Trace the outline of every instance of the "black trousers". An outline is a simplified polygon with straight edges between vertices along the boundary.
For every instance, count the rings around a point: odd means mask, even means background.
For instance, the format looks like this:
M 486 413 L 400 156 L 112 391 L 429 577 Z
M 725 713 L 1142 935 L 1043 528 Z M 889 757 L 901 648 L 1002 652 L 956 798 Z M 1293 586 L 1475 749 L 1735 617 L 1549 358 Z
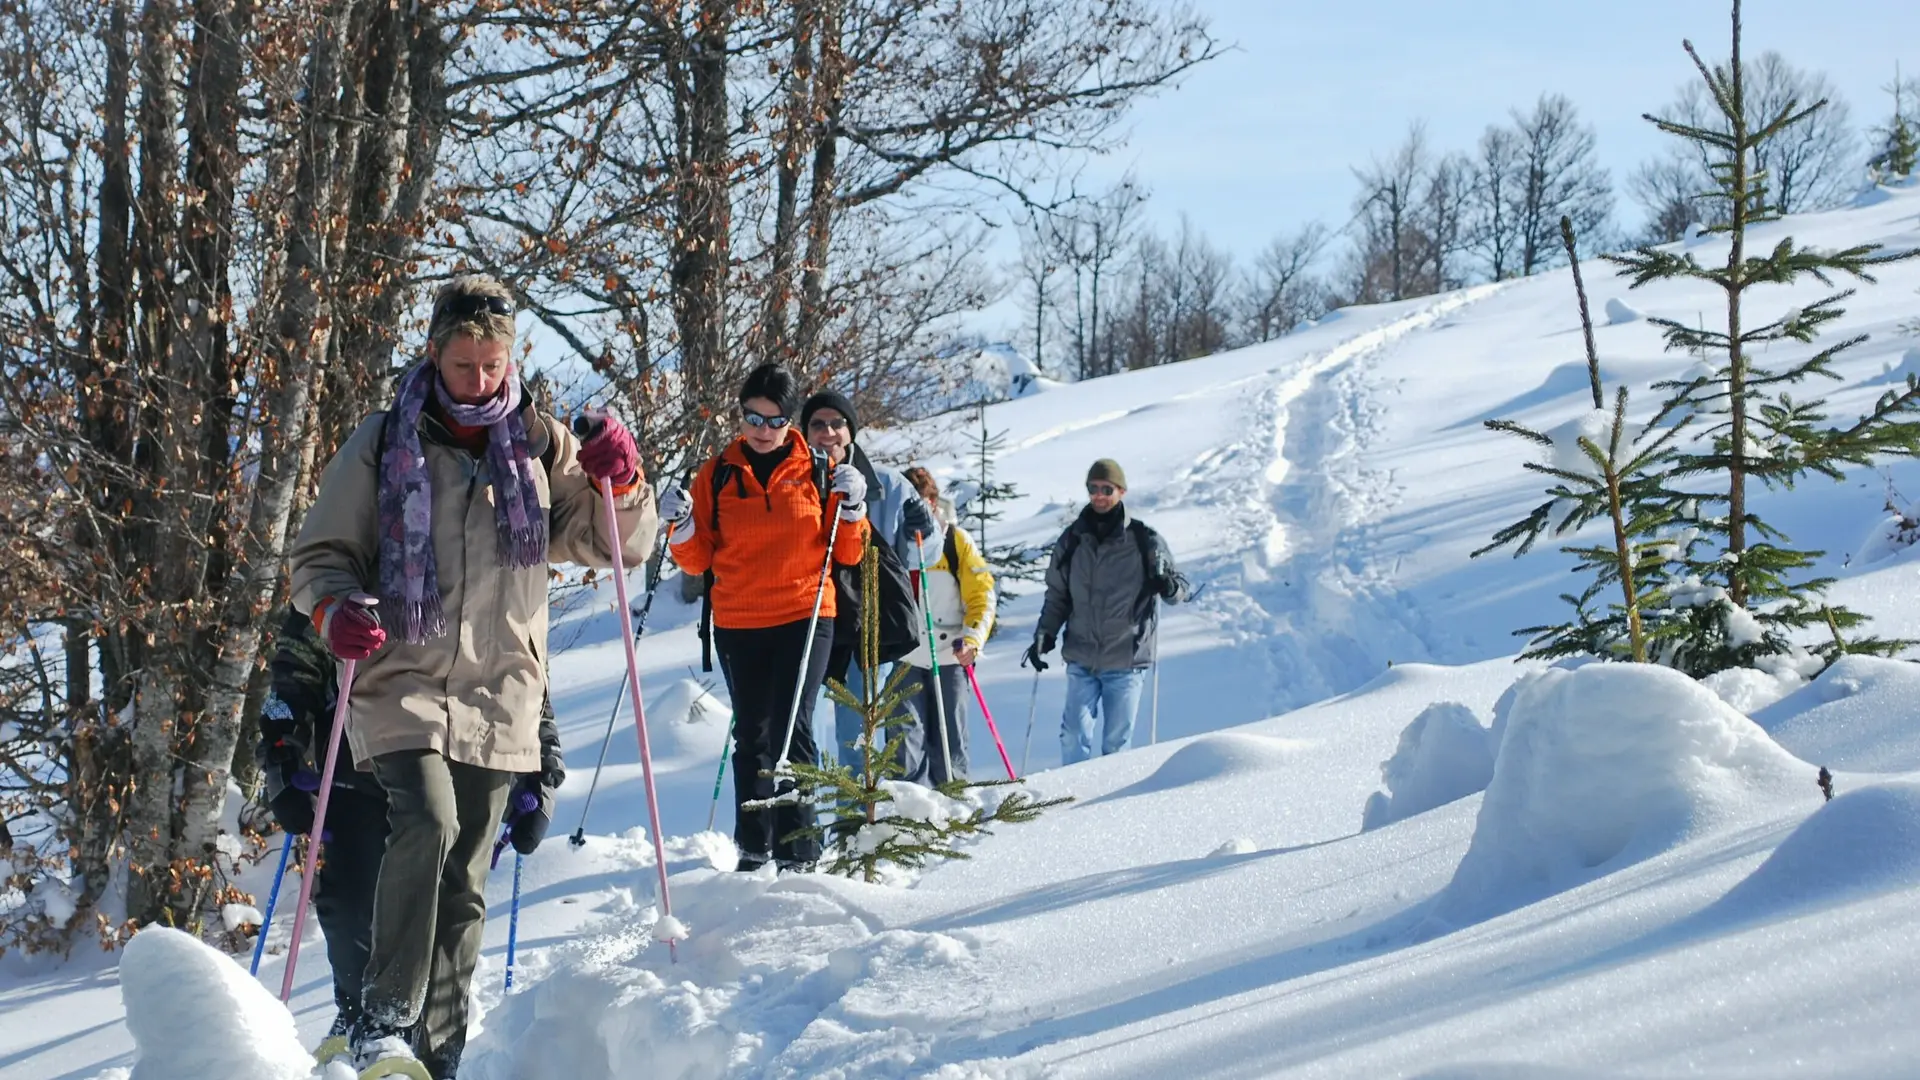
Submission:
M 371 947 L 375 889 L 389 833 L 386 799 L 381 794 L 336 786 L 329 802 L 321 864 L 315 880 L 314 908 L 325 939 L 332 975 L 339 1020 L 350 1026 L 361 1016 L 364 974 Z
M 738 630 L 715 628 L 715 641 L 733 704 L 735 747 L 732 760 L 736 803 L 735 841 L 746 861 L 765 861 L 769 856 L 782 863 L 811 863 L 820 857 L 818 838 L 794 834 L 814 824 L 813 806 L 798 802 L 763 810 L 743 809 L 748 801 L 771 799 L 792 789 L 791 781 L 776 783 L 768 774 L 784 755 L 792 762 L 818 764 L 811 717 L 832 649 L 833 624 L 824 618 L 816 624 L 805 677 L 799 678 L 802 653 L 807 651 L 807 624 L 805 620 L 765 629 Z M 790 746 L 784 747 L 798 677 L 800 681 L 799 708 Z

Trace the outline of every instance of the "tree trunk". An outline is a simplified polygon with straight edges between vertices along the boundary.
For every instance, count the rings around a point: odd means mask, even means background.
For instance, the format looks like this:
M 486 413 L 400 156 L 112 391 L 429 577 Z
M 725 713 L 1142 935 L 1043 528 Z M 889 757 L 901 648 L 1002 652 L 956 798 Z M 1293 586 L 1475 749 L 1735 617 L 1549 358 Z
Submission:
M 289 523 L 308 433 L 309 404 L 313 367 L 327 352 L 331 328 L 326 299 L 328 238 L 336 159 L 335 123 L 316 103 L 338 100 L 346 4 L 341 2 L 319 23 L 310 54 L 290 223 L 285 277 L 268 350 L 269 368 L 262 373 L 260 457 L 241 555 L 228 583 L 219 642 L 212 662 L 206 713 L 210 730 L 195 742 L 197 769 L 189 772 L 188 844 L 210 843 L 239 739 L 243 712 L 258 666 L 264 627 L 280 579 Z M 204 790 L 193 782 L 204 776 Z
M 821 0 L 820 60 L 816 86 L 815 113 L 820 122 L 815 140 L 809 196 L 808 243 L 801 288 L 801 303 L 795 350 L 803 363 L 817 367 L 821 336 L 829 313 L 826 309 L 826 284 L 831 252 L 834 204 L 838 183 L 837 168 L 838 133 L 846 68 L 841 38 L 843 0 Z
M 726 286 L 730 259 L 730 146 L 727 112 L 727 44 L 734 9 L 730 0 L 699 0 L 691 33 L 677 32 L 671 45 L 676 121 L 675 211 L 678 225 L 672 236 L 669 275 L 672 286 L 672 307 L 680 338 L 684 392 L 691 415 L 718 414 L 726 400 L 724 338 Z M 696 458 L 717 449 L 718 434 L 712 424 L 701 426 L 705 444 L 691 448 Z
M 1741 67 L 1741 22 L 1738 2 L 1733 7 L 1733 49 L 1730 67 L 1732 83 L 1731 99 L 1735 106 L 1731 139 L 1735 148 L 1731 163 L 1732 219 L 1730 223 L 1727 294 L 1729 358 L 1728 387 L 1730 398 L 1730 452 L 1728 521 L 1729 595 L 1733 605 L 1747 607 L 1746 575 L 1740 561 L 1746 549 L 1745 522 L 1747 419 L 1745 358 L 1742 343 L 1742 295 L 1746 284 L 1743 273 L 1745 228 L 1752 213 L 1748 153 L 1749 141 Z
M 812 101 L 814 70 L 812 51 L 818 5 L 811 0 L 794 0 L 792 56 L 783 136 L 776 168 L 775 224 L 762 325 L 761 357 L 768 361 L 784 359 L 788 342 L 789 309 L 793 293 L 793 274 L 798 242 L 798 190 L 803 161 L 816 123 Z

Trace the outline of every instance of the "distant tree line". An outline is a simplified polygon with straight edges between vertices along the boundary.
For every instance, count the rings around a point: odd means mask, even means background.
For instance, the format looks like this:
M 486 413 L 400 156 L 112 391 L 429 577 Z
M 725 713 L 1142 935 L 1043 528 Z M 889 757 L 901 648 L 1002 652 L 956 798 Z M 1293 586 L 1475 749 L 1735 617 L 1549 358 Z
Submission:
M 1350 220 L 1337 228 L 1315 221 L 1276 237 L 1244 266 L 1182 218 L 1172 235 L 1162 235 L 1144 222 L 1148 192 L 1131 176 L 1104 192 L 1032 214 L 1023 227 L 1017 281 L 1024 321 L 1016 343 L 1047 371 L 1078 379 L 1169 363 L 1272 339 L 1343 305 L 1397 301 L 1481 282 L 1527 276 L 1565 263 L 1559 223 L 1567 218 L 1589 251 L 1613 251 L 1680 240 L 1692 226 L 1724 225 L 1712 157 L 1696 144 L 1672 147 L 1628 173 L 1622 188 L 1642 219 L 1634 229 L 1620 225 L 1616 182 L 1598 159 L 1596 135 L 1567 97 L 1550 93 L 1487 128 L 1470 151 L 1436 149 L 1417 120 L 1397 147 L 1352 170 L 1357 184 Z M 1742 64 L 1746 110 L 1772 116 L 1791 103 L 1827 102 L 1809 121 L 1756 148 L 1751 166 L 1781 214 L 1831 209 L 1845 202 L 1866 182 L 1913 173 L 1920 79 L 1896 77 L 1887 87 L 1893 112 L 1881 123 L 1861 132 L 1830 79 L 1770 51 Z M 1660 114 L 1709 130 L 1725 120 L 1702 83 L 1684 84 Z

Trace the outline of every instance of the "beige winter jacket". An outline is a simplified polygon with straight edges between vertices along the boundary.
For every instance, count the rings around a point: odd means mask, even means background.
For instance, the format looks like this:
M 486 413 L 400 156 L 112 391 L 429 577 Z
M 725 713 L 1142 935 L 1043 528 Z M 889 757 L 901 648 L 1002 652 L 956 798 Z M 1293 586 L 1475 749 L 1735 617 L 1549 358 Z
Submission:
M 532 773 L 540 768 L 538 725 L 546 682 L 548 635 L 548 571 L 544 566 L 508 571 L 497 554 L 495 514 L 485 461 L 451 445 L 439 423 L 423 415 L 421 442 L 431 475 L 434 549 L 448 633 L 419 646 L 393 638 L 359 666 L 350 701 L 348 736 L 357 766 L 365 770 L 372 757 L 401 750 L 432 749 L 462 763 L 503 771 Z M 324 598 L 360 591 L 377 594 L 377 466 L 384 413 L 364 421 L 330 462 L 291 554 L 292 603 L 302 612 L 310 613 Z M 551 461 L 551 471 L 534 469 L 541 502 L 549 508 L 549 560 L 610 568 L 612 551 L 605 536 L 603 497 L 577 463 L 578 441 L 563 425 L 528 408 L 529 453 Z M 634 567 L 650 556 L 657 520 L 652 488 L 644 483 L 615 501 L 625 564 Z

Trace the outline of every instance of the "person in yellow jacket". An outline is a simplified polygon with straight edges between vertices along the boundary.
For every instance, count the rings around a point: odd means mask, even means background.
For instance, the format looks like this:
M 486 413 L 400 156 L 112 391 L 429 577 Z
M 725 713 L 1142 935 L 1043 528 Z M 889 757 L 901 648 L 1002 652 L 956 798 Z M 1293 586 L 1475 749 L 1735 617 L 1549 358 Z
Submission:
M 928 567 L 917 588 L 931 617 L 933 645 L 938 651 L 940 709 L 935 710 L 933 667 L 934 654 L 925 640 L 901 662 L 910 668 L 903 685 L 920 685 L 908 702 L 920 722 L 906 734 L 907 779 L 937 787 L 948 780 L 947 763 L 951 761 L 952 777 L 964 779 L 968 776 L 968 744 L 965 705 L 969 692 L 965 669 L 974 664 L 992 629 L 996 607 L 995 584 L 991 570 L 972 538 L 958 525 L 948 525 L 940 559 Z M 912 469 L 906 474 L 930 505 L 938 503 L 939 489 L 925 469 Z M 943 714 L 946 722 L 946 744 L 943 755 L 938 719 Z

